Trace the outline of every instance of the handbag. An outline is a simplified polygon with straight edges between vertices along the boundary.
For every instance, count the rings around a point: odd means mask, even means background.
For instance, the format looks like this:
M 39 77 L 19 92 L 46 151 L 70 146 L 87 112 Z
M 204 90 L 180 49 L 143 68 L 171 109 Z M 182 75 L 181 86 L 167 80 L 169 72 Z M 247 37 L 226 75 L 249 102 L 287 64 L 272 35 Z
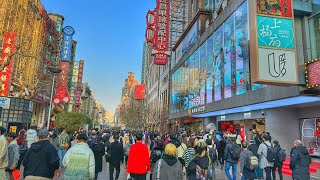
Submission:
M 13 169 L 12 171 L 12 175 L 14 178 L 14 180 L 17 180 L 21 178 L 21 174 L 19 170 L 17 169 Z

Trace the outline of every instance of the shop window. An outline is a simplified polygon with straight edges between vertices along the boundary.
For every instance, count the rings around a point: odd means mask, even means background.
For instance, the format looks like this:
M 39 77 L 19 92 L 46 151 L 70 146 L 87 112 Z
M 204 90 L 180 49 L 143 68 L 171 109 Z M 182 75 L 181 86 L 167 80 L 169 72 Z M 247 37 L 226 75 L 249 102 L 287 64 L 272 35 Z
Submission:
M 312 59 L 315 59 L 320 57 L 320 12 L 318 12 L 317 15 L 316 15 L 309 19 L 310 38 L 311 46 L 311 53 Z

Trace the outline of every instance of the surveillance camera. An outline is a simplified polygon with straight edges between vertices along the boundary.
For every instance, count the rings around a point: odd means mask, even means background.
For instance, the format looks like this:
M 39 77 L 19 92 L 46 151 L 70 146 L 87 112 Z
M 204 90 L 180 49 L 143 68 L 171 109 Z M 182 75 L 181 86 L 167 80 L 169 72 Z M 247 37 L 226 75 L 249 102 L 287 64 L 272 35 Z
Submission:
M 264 116 L 265 116 L 265 114 L 263 110 L 262 109 L 261 115 Z

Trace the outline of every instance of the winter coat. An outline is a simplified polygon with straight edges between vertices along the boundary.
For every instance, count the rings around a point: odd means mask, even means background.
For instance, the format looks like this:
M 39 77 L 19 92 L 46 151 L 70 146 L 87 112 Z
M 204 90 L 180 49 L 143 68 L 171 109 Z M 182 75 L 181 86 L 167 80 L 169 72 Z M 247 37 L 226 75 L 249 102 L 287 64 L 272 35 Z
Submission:
M 114 141 L 112 144 L 111 142 L 110 159 L 109 163 L 116 164 L 114 165 L 119 164 L 121 164 L 119 163 L 124 161 L 124 152 L 122 143 L 121 143 L 118 141 Z
M 245 150 L 241 152 L 240 157 L 240 173 L 243 173 L 243 176 L 247 179 L 255 179 L 257 178 L 255 170 L 251 170 L 247 168 L 246 164 L 247 158 L 248 158 L 254 154 L 252 152 L 248 150 Z
M 8 165 L 8 143 L 4 135 L 1 135 L 0 138 L 0 169 L 3 169 L 7 167 Z
M 151 170 L 151 166 L 149 152 L 148 147 L 145 145 L 140 141 L 139 141 L 130 147 L 130 152 L 128 158 L 127 172 L 129 173 L 140 174 L 146 174 L 148 170 L 149 171 Z
M 13 140 L 10 144 L 9 142 L 8 155 L 9 159 L 8 164 L 8 168 L 9 168 L 13 165 L 14 165 L 18 166 L 19 156 L 20 158 L 19 149 L 19 145 L 18 145 L 16 140 Z
M 72 147 L 68 150 L 63 159 L 63 166 L 66 168 L 64 174 L 64 180 L 93 180 L 95 175 L 95 160 L 94 155 L 92 151 L 86 143 L 77 143 Z
M 124 145 L 123 149 L 124 147 L 124 155 L 127 156 L 129 155 L 130 149 L 130 148 L 132 144 L 129 143 L 129 141 Z
M 209 167 L 211 164 L 211 160 L 206 151 L 202 155 L 196 154 L 194 158 L 193 158 L 189 164 L 189 165 L 186 169 L 187 179 L 190 180 L 197 180 L 197 175 L 198 167 L 202 169 L 207 171 L 207 177 L 205 174 L 202 175 L 206 176 L 205 178 L 208 179 L 209 171 Z
M 195 152 L 194 148 L 187 148 L 187 149 L 184 153 L 182 157 L 185 162 L 185 166 L 188 167 L 189 164 L 196 153 Z
M 309 167 L 311 163 L 311 158 L 308 151 L 305 146 L 297 146 L 299 147 L 294 147 L 292 148 L 290 158 L 291 158 L 290 163 L 290 168 L 292 171 L 292 178 L 298 180 L 309 180 L 310 178 L 310 176 Z
M 152 149 L 150 158 L 151 164 L 151 169 L 154 169 L 154 166 L 159 159 L 161 159 L 163 152 L 163 148 L 159 147 L 156 147 Z
M 256 144 L 252 144 L 248 146 L 248 150 L 252 152 L 254 156 L 255 155 L 257 157 L 259 157 L 258 152 L 259 146 Z
M 37 135 L 37 131 L 33 130 L 34 129 L 30 129 L 27 131 L 27 135 L 26 133 L 27 137 L 26 137 L 28 144 L 28 148 L 30 148 L 32 143 L 34 143 L 36 141 Z
M 260 168 L 263 169 L 267 167 L 273 167 L 274 165 L 274 163 L 273 162 L 269 162 L 266 157 L 267 155 L 268 148 L 265 144 L 265 143 L 270 147 L 271 147 L 271 143 L 268 141 L 265 142 L 260 144 L 258 151 L 258 153 L 260 160 Z
M 223 139 L 222 142 L 220 139 L 218 149 L 217 150 L 219 154 L 224 154 L 224 151 L 226 147 L 226 143 Z
M 280 162 L 278 156 L 279 152 L 281 149 L 280 145 L 275 145 L 273 149 L 273 150 L 277 155 L 274 163 L 274 167 L 279 167 L 283 165 L 283 162 Z
M 228 143 L 227 143 L 224 153 L 224 159 L 228 162 L 235 164 L 239 163 L 238 162 L 238 159 L 233 159 L 232 156 L 231 151 L 232 153 L 232 148 L 235 144 L 237 147 L 237 144 L 235 143 L 230 143 L 232 142 Z
M 23 161 L 24 171 L 24 177 L 29 176 L 36 176 L 48 178 L 53 178 L 54 174 L 54 170 L 59 169 L 60 164 L 59 163 L 59 157 L 57 152 L 53 145 L 48 141 L 50 140 L 41 140 L 41 141 L 33 143 L 29 149 L 28 150 L 25 156 Z
M 158 177 L 159 175 L 159 180 L 181 180 L 183 179 L 182 166 L 180 162 L 178 161 L 176 157 L 172 156 L 164 156 L 163 159 L 159 159 L 156 163 L 154 167 L 152 176 L 152 180 L 158 180 L 157 176 Z
M 103 163 L 103 157 L 105 153 L 105 148 L 103 144 L 99 142 L 95 144 L 94 144 L 90 147 L 94 154 L 95 162 L 95 173 L 98 173 L 102 171 Z

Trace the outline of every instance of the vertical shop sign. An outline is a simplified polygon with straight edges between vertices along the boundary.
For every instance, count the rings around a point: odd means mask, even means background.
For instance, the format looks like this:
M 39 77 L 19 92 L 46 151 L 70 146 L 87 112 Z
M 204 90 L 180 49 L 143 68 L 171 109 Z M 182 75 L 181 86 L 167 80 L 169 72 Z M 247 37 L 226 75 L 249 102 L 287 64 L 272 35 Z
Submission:
M 60 65 L 60 69 L 62 70 L 58 77 L 58 82 L 57 87 L 56 94 L 53 98 L 53 103 L 56 105 L 60 104 L 61 102 L 65 104 L 69 103 L 70 101 L 70 95 L 68 91 L 67 87 L 69 76 L 69 67 L 71 55 L 72 42 L 72 38 L 75 32 L 75 31 L 71 26 L 67 26 L 63 29 L 64 37 L 62 47 L 62 53 Z
M 294 24 L 292 4 L 292 0 L 281 0 L 272 2 L 265 0 L 256 0 L 249 3 L 250 23 L 250 32 L 257 32 L 255 33 L 250 33 L 250 52 L 251 74 L 252 83 L 265 84 L 273 84 L 286 86 L 292 84 L 298 84 L 298 71 L 294 32 Z
M 13 63 L 13 54 L 15 50 L 16 37 L 16 33 L 12 32 L 8 32 L 5 34 L 3 47 L 2 52 L 2 56 L 0 64 L 4 64 L 9 61 L 9 64 L 6 66 L 4 68 L 0 73 L 0 96 L 5 96 L 6 98 L 9 94 L 10 84 L 11 78 L 11 74 Z
M 152 54 L 154 57 L 154 64 L 159 65 L 166 65 L 171 54 L 172 53 L 168 50 L 169 42 L 169 24 L 170 18 L 169 20 L 170 6 L 170 0 L 157 0 L 156 16 L 155 20 L 156 20 L 155 24 L 156 24 L 155 46 L 155 49 L 152 50 Z
M 74 109 L 75 112 L 79 112 L 81 103 L 81 97 L 82 85 L 82 81 L 84 65 L 84 61 L 82 60 L 80 60 L 79 65 L 78 73 L 77 84 L 75 92 L 75 96 Z
M 137 85 L 135 86 L 134 99 L 137 100 L 143 100 L 145 97 L 145 85 L 143 84 L 141 85 Z

